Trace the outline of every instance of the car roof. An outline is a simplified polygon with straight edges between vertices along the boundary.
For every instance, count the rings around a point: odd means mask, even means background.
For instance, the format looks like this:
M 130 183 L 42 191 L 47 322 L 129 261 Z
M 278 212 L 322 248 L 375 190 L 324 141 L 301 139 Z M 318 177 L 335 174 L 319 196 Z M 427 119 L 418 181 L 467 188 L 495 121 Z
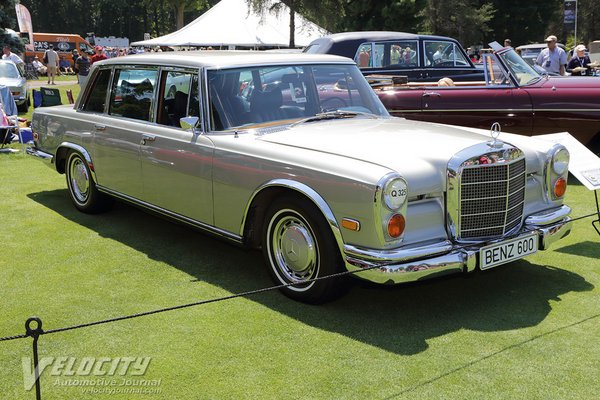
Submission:
M 325 41 L 338 42 L 352 40 L 357 40 L 361 39 L 366 41 L 389 40 L 402 40 L 411 39 L 415 40 L 420 38 L 437 40 L 438 39 L 455 41 L 456 40 L 448 37 L 432 35 L 423 35 L 411 33 L 390 31 L 356 31 L 352 32 L 346 32 L 327 35 L 315 40 L 314 42 L 319 41 Z
M 112 58 L 94 63 L 99 65 L 130 64 L 165 65 L 174 65 L 194 67 L 225 68 L 231 68 L 247 66 L 304 64 L 319 63 L 327 63 L 356 64 L 351 60 L 344 57 L 321 54 L 287 53 L 280 53 L 259 51 L 231 50 L 206 50 L 204 51 L 151 52 Z
M 314 54 L 318 53 L 323 54 L 335 54 L 352 58 L 354 57 L 358 47 L 361 43 L 379 41 L 408 40 L 417 40 L 421 39 L 428 40 L 440 40 L 453 42 L 459 44 L 456 40 L 448 37 L 428 35 L 421 35 L 403 32 L 383 31 L 358 31 L 354 32 L 347 32 L 327 35 L 312 41 L 305 50 L 308 53 Z
M 531 44 L 523 45 L 516 47 L 516 50 L 531 49 L 545 48 L 547 47 L 547 43 L 537 43 L 535 44 Z M 557 43 L 557 47 L 558 46 L 562 48 L 565 49 L 565 45 L 561 43 Z

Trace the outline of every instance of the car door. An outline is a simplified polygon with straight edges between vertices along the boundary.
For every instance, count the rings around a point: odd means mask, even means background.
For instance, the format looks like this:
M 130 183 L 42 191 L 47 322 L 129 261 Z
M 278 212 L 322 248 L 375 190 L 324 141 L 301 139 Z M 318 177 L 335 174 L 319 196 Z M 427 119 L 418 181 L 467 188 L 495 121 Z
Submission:
M 140 120 L 125 118 L 114 112 L 114 104 L 122 97 L 119 93 L 115 98 L 114 84 L 110 91 L 112 69 L 102 67 L 92 78 L 88 85 L 84 94 L 85 98 L 79 111 L 86 114 L 84 125 L 80 128 L 86 133 L 82 136 L 89 138 L 89 144 L 84 142 L 84 147 L 90 147 L 96 180 L 99 186 L 116 194 L 123 195 L 133 198 L 141 198 L 142 194 L 141 167 L 139 153 L 139 144 L 144 125 Z M 118 83 L 120 70 L 116 70 L 114 82 Z M 110 106 L 106 106 L 108 99 Z
M 487 129 L 495 122 L 500 123 L 502 129 L 508 132 L 528 135 L 532 135 L 533 121 L 533 108 L 531 98 L 528 92 L 517 85 L 492 55 L 484 57 L 486 80 L 482 82 L 455 82 L 448 86 L 432 86 L 424 88 L 422 92 L 422 102 L 423 120 L 442 123 Z
M 200 102 L 198 78 L 198 71 L 169 68 L 162 68 L 160 74 L 160 80 L 157 92 L 157 103 L 155 123 L 147 124 L 140 138 L 140 151 L 144 201 L 158 207 L 160 211 L 184 220 L 189 219 L 207 224 L 213 225 L 212 180 L 213 145 L 211 140 L 206 136 L 181 128 L 180 118 L 191 116 L 200 117 Z

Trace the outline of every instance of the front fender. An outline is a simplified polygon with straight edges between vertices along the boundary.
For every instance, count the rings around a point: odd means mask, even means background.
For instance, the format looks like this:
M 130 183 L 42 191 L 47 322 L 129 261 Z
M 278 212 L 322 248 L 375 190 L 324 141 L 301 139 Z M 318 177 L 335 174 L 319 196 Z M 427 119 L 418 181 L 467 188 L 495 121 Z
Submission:
M 344 245 L 339 225 L 330 207 L 320 194 L 310 187 L 303 183 L 287 179 L 275 179 L 263 184 L 254 191 L 247 204 L 244 214 L 245 217 L 239 233 L 243 235 L 247 226 L 250 208 L 254 203 L 257 197 L 266 190 L 273 188 L 281 188 L 295 191 L 312 201 L 321 212 L 328 223 L 341 252 L 343 251 Z

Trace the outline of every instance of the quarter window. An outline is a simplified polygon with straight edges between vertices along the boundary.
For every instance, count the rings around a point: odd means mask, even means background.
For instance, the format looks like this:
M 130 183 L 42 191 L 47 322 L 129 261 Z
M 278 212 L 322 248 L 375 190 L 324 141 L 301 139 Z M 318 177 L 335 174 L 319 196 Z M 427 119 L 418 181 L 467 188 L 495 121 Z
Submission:
M 113 80 L 113 86 L 109 110 L 110 115 L 123 117 L 146 121 L 150 121 L 151 117 L 150 113 L 154 91 L 156 85 L 158 72 L 151 69 L 123 69 L 115 71 L 115 76 Z
M 89 96 L 82 108 L 83 111 L 103 113 L 105 109 L 106 97 L 111 74 L 111 69 L 102 69 L 97 73 L 95 78 L 89 91 L 88 90 Z

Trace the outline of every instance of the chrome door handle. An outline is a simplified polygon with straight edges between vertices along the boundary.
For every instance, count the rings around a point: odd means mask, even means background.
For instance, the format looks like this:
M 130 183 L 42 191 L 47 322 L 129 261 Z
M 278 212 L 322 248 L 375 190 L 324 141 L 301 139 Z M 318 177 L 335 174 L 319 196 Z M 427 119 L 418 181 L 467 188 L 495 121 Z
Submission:
M 439 93 L 435 92 L 426 92 L 421 96 L 426 97 L 430 97 L 432 96 L 441 97 L 441 95 Z
M 152 135 L 144 135 L 142 136 L 141 145 L 146 145 L 148 141 L 149 142 L 154 142 L 156 139 L 156 137 Z
M 96 130 L 100 131 L 104 131 L 106 128 L 106 126 L 102 124 L 95 124 L 94 126 Z

